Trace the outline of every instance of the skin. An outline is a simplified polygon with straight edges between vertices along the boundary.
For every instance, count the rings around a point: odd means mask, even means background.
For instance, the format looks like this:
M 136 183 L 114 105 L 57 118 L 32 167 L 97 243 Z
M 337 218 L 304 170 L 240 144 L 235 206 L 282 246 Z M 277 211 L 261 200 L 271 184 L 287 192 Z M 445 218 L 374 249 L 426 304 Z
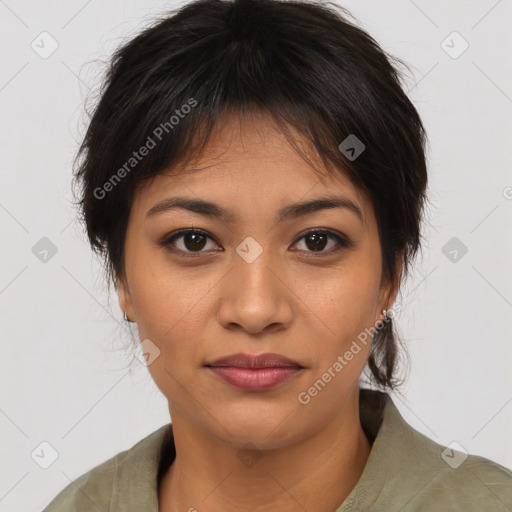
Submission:
M 298 394 L 308 390 L 366 328 L 374 327 L 382 318 L 382 309 L 391 309 L 399 283 L 381 283 L 381 250 L 372 202 L 341 173 L 336 177 L 329 176 L 312 150 L 308 153 L 314 168 L 300 157 L 266 115 L 257 113 L 243 118 L 224 116 L 202 155 L 186 168 L 207 168 L 187 174 L 177 174 L 178 165 L 139 187 L 131 208 L 125 243 L 125 275 L 117 281 L 119 303 L 130 319 L 137 322 L 141 340 L 149 339 L 161 352 L 148 366 L 153 379 L 168 401 L 178 455 L 158 486 L 160 512 L 199 510 L 203 512 L 225 510 L 256 511 L 334 511 L 343 501 L 360 478 L 371 449 L 359 419 L 359 379 L 369 355 L 370 341 L 307 405 L 299 402 Z M 249 392 L 230 385 L 204 366 L 208 361 L 239 352 L 254 354 L 277 353 L 299 362 L 305 369 L 269 391 Z M 325 209 L 276 223 L 277 210 L 288 204 L 311 200 L 326 194 L 348 197 L 363 211 L 362 220 L 348 208 Z M 158 202 L 177 195 L 210 201 L 233 211 L 235 219 L 231 222 L 176 208 L 148 217 L 145 213 Z M 209 236 L 199 249 L 182 237 L 174 241 L 175 254 L 159 243 L 171 233 L 184 228 L 202 228 Z M 304 235 L 313 228 L 322 228 L 350 239 L 352 248 L 344 248 L 331 236 L 317 251 Z M 253 237 L 264 251 L 250 264 L 240 257 L 235 250 L 247 236 Z M 252 464 L 243 463 L 241 454 L 254 456 Z

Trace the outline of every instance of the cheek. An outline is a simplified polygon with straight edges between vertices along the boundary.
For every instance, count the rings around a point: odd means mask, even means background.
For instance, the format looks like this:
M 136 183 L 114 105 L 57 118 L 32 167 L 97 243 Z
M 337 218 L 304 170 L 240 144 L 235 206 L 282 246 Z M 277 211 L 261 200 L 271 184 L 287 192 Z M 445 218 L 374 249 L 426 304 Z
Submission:
M 172 272 L 170 266 L 165 264 L 165 252 L 150 246 L 148 242 L 135 243 L 137 238 L 135 234 L 127 238 L 126 251 L 126 264 L 132 302 L 137 315 L 137 321 L 140 332 L 144 331 L 147 337 L 154 336 L 161 339 L 161 333 L 170 329 L 185 313 L 187 309 L 187 296 L 190 295 L 189 288 L 182 283 L 180 273 Z M 142 235 L 138 236 L 142 240 Z
M 177 280 L 167 282 L 161 279 L 152 284 L 148 281 L 141 286 L 135 293 L 137 297 L 136 311 L 140 329 L 156 338 L 159 342 L 164 344 L 180 335 L 193 333 L 197 324 L 196 319 L 201 317 L 205 302 L 201 300 L 201 295 L 197 290 L 191 291 L 183 288 Z
M 171 361 L 178 361 L 184 359 L 187 355 L 193 358 L 195 349 L 200 340 L 200 336 L 204 331 L 204 325 L 206 320 L 211 313 L 207 311 L 211 297 L 209 293 L 214 287 L 217 281 L 212 275 L 197 276 L 197 272 L 193 275 L 185 269 L 173 270 L 169 264 L 163 264 L 157 259 L 153 258 L 150 265 L 149 260 L 140 258 L 132 269 L 130 285 L 133 304 L 137 315 L 137 322 L 141 340 L 148 338 L 156 344 L 162 352 L 172 356 Z
M 356 335 L 365 328 L 373 325 L 378 295 L 378 277 L 371 270 L 351 268 L 338 274 L 331 279 L 322 281 L 316 288 L 313 295 L 309 300 L 315 307 L 316 312 L 330 330 L 338 339 L 346 340 L 347 336 Z
M 190 398 L 189 392 L 196 388 L 189 375 L 202 365 L 201 354 L 201 342 L 204 341 L 205 321 L 209 313 L 205 310 L 209 298 L 207 284 L 203 281 L 193 282 L 189 279 L 162 274 L 154 276 L 148 273 L 144 278 L 138 279 L 133 287 L 134 306 L 136 307 L 138 328 L 141 341 L 148 339 L 158 347 L 159 355 L 148 368 L 154 382 L 165 396 L 185 405 Z
M 320 378 L 328 370 L 343 378 L 332 379 L 336 382 L 326 396 L 336 388 L 353 385 L 357 381 L 365 366 L 368 359 L 374 332 L 375 309 L 378 297 L 378 276 L 366 269 L 366 271 L 339 273 L 337 278 L 321 282 L 322 286 L 316 286 L 314 292 L 310 299 L 309 304 L 314 304 L 315 315 L 319 318 L 324 327 L 321 336 L 315 336 L 311 332 L 313 339 L 322 339 L 321 343 L 316 344 L 315 351 L 318 359 L 317 378 Z M 327 374 L 324 380 L 330 378 Z

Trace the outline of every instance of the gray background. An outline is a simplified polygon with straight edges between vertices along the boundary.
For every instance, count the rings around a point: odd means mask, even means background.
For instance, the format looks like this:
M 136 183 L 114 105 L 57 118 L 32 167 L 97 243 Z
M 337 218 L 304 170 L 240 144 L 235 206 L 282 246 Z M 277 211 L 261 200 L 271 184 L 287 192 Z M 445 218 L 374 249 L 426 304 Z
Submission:
M 0 401 L 1 452 L 0 505 L 1 511 L 39 511 L 70 481 L 169 422 L 167 404 L 142 364 L 120 348 L 131 340 L 114 296 L 108 293 L 99 267 L 76 220 L 70 193 L 71 163 L 84 128 L 83 101 L 98 86 L 105 61 L 116 46 L 175 3 L 159 1 L 18 1 L 0 1 L 0 53 L 3 70 L 0 79 L 1 152 L 0 225 L 1 233 L 0 298 L 2 343 Z M 511 1 L 357 1 L 343 2 L 384 49 L 408 62 L 414 71 L 407 89 L 423 119 L 430 137 L 429 164 L 431 202 L 424 233 L 427 243 L 401 296 L 402 310 L 396 321 L 411 355 L 409 378 L 395 402 L 411 425 L 444 446 L 456 441 L 465 449 L 512 468 L 511 314 L 512 310 L 512 177 L 511 173 L 512 99 L 511 33 L 512 9 Z M 44 60 L 30 45 L 50 51 L 52 39 L 58 42 L 57 50 Z M 39 242 L 46 236 L 58 251 L 42 260 L 47 241 Z M 46 470 L 53 450 L 41 442 L 47 441 L 59 456 Z M 452 32 L 457 31 L 470 46 L 460 54 L 465 42 Z

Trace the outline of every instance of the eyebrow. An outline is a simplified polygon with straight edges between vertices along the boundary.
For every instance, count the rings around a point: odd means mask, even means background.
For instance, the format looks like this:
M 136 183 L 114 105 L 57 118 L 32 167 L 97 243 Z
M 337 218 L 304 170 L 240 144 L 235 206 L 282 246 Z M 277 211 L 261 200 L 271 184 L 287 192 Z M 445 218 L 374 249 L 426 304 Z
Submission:
M 317 198 L 313 200 L 300 202 L 288 205 L 279 210 L 277 216 L 277 221 L 282 222 L 293 219 L 322 210 L 338 208 L 346 209 L 354 213 L 362 223 L 363 215 L 360 207 L 351 200 L 345 197 L 328 195 Z M 148 210 L 145 217 L 151 217 L 164 212 L 177 208 L 183 209 L 209 217 L 220 219 L 228 223 L 233 223 L 236 219 L 234 212 L 230 209 L 224 208 L 212 202 L 208 201 L 193 199 L 179 196 L 162 200 Z

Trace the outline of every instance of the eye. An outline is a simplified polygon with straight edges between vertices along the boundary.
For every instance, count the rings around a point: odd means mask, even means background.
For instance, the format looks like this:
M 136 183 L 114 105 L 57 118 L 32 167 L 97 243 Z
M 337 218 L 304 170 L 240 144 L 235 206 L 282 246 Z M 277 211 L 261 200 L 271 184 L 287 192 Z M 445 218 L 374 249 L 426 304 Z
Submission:
M 210 248 L 204 252 L 203 249 L 208 245 L 207 240 L 213 240 L 205 231 L 197 229 L 184 229 L 186 230 L 181 230 L 164 239 L 160 244 L 172 252 L 183 253 L 188 256 L 197 253 L 201 254 L 213 250 Z M 212 249 L 216 251 L 220 249 Z
M 160 243 L 163 247 L 172 252 L 188 257 L 193 257 L 213 251 L 218 252 L 222 251 L 207 232 L 199 229 L 183 229 L 165 238 Z M 303 252 L 321 255 L 330 254 L 352 247 L 354 244 L 342 236 L 334 233 L 329 230 L 317 228 L 306 233 L 299 238 L 293 245 L 299 245 L 302 240 L 302 248 L 297 249 L 301 252 Z M 213 242 L 208 249 L 208 240 Z M 323 250 L 328 246 L 329 250 Z
M 302 245 L 306 249 L 299 249 L 299 250 L 311 253 L 319 253 L 319 255 L 330 254 L 335 253 L 344 249 L 350 248 L 354 245 L 349 240 L 328 230 L 320 229 L 316 229 L 308 232 L 299 238 L 299 242 L 303 240 Z M 324 249 L 330 245 L 330 250 L 324 250 Z M 332 243 L 328 243 L 330 239 Z

